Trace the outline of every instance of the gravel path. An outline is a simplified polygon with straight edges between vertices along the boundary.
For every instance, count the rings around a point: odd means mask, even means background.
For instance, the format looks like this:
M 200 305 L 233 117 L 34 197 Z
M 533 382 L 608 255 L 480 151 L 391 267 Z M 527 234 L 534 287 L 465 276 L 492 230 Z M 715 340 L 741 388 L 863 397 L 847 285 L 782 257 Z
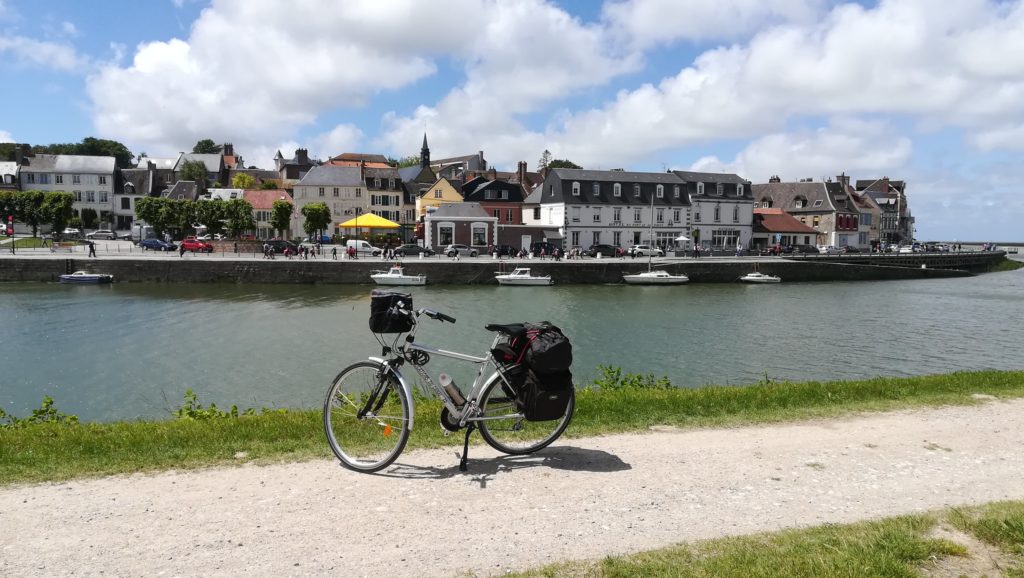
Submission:
M 1024 400 L 988 402 L 978 406 L 888 413 L 830 421 L 727 429 L 655 432 L 563 441 L 534 457 L 500 457 L 489 448 L 471 448 L 470 472 L 459 474 L 454 450 L 408 452 L 382 476 L 354 474 L 329 461 L 120 477 L 0 490 L 0 576 L 109 575 L 234 575 L 445 576 L 468 571 L 489 576 L 570 558 L 593 558 L 704 538 L 911 513 L 945 506 L 1024 498 Z

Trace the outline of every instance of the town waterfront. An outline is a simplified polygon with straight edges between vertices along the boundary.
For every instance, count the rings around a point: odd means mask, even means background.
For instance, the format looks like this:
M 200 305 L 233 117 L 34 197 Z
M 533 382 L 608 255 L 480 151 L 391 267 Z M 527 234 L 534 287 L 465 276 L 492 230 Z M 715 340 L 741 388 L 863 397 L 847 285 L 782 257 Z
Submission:
M 778 286 L 698 285 L 679 287 L 571 286 L 539 288 L 446 286 L 413 288 L 415 306 L 443 310 L 459 319 L 455 326 L 426 320 L 419 340 L 453 350 L 482 354 L 490 338 L 484 323 L 547 319 L 561 326 L 573 341 L 577 382 L 588 382 L 599 375 L 598 365 L 621 367 L 625 372 L 662 374 L 681 387 L 751 383 L 763 379 L 823 380 L 927 374 L 967 369 L 1019 369 L 1023 362 L 1024 326 L 1016 321 L 1024 316 L 1024 270 L 968 278 L 912 281 L 783 284 Z M 0 285 L 0 321 L 6 330 L 0 346 L 0 408 L 24 416 L 48 394 L 62 411 L 79 415 L 82 420 L 161 419 L 180 404 L 186 387 L 197 391 L 201 402 L 244 407 L 317 407 L 333 375 L 347 364 L 380 351 L 367 327 L 370 286 L 175 284 L 122 284 L 74 287 L 36 283 Z M 432 375 L 447 370 L 465 387 L 473 380 L 469 369 L 438 360 L 429 367 Z

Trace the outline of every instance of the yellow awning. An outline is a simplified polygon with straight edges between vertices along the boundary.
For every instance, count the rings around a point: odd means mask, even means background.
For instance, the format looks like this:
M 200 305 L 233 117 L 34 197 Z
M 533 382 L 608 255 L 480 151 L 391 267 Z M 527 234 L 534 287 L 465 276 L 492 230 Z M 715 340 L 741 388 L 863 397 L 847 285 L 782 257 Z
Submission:
M 338 228 L 385 228 L 390 229 L 399 228 L 400 225 L 377 215 L 370 213 L 365 213 L 337 225 Z

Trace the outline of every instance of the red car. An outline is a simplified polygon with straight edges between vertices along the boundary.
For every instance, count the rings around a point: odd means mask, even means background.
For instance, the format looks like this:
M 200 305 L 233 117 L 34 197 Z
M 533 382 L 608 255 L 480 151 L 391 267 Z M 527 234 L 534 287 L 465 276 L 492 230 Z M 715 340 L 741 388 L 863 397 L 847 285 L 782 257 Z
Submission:
M 185 238 L 181 243 L 180 247 L 186 251 L 213 253 L 213 246 L 209 243 L 199 240 L 193 236 Z

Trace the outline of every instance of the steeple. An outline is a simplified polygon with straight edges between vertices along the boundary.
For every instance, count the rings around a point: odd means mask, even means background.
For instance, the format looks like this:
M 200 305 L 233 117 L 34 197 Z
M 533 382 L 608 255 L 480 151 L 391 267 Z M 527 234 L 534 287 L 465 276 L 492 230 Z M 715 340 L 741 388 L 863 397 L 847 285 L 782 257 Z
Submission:
M 424 133 L 423 141 L 421 149 L 421 168 L 425 169 L 429 167 L 430 163 L 430 151 L 428 146 L 426 133 Z

